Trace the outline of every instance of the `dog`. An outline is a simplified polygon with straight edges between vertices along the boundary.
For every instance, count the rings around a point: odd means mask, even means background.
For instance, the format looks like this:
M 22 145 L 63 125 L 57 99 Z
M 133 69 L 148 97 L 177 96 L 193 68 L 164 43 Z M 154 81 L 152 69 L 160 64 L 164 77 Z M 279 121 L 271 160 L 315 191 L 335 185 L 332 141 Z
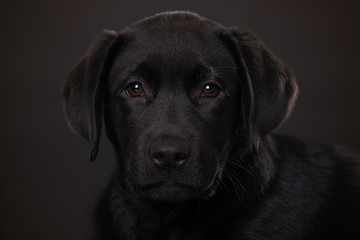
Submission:
M 66 117 L 72 130 L 90 142 L 90 157 L 93 161 L 97 155 L 102 124 L 116 153 L 118 165 L 109 185 L 102 195 L 96 214 L 100 239 L 115 240 L 156 240 L 269 239 L 360 239 L 360 172 L 359 155 L 341 147 L 317 143 L 306 143 L 293 137 L 278 135 L 274 133 L 288 117 L 295 103 L 298 87 L 292 71 L 266 47 L 254 33 L 242 27 L 226 27 L 193 13 L 180 11 L 161 13 L 139 21 L 119 32 L 104 30 L 98 35 L 86 53 L 72 69 L 63 87 L 62 94 Z

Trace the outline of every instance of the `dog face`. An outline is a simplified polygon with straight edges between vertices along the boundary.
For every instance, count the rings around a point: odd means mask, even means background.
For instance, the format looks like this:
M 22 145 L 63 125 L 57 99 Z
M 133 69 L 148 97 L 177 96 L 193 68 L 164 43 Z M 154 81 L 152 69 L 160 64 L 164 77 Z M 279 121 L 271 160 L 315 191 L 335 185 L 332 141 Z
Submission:
M 208 198 L 214 193 L 224 174 L 223 170 L 230 156 L 240 152 L 257 151 L 258 142 L 283 122 L 292 107 L 296 93 L 296 85 L 289 70 L 269 51 L 253 33 L 240 28 L 226 28 L 192 13 L 180 12 L 159 14 L 136 23 L 118 33 L 111 31 L 104 31 L 97 38 L 86 54 L 70 73 L 63 92 L 66 113 L 71 127 L 78 133 L 90 141 L 91 159 L 95 158 L 97 151 L 102 119 L 104 118 L 108 137 L 113 144 L 119 160 L 119 177 L 124 189 L 137 197 L 147 198 L 158 201 L 180 201 L 199 197 Z
M 227 155 L 231 137 L 236 128 L 238 109 L 235 98 L 237 91 L 236 67 L 227 49 L 214 37 L 198 26 L 188 27 L 182 26 L 177 22 L 169 22 L 160 28 L 151 26 L 139 26 L 136 32 L 132 33 L 126 47 L 115 60 L 109 79 L 109 91 L 105 112 L 108 134 L 117 148 L 121 161 L 121 166 L 129 182 L 129 186 L 134 187 L 154 199 L 181 200 L 201 194 L 210 194 L 214 180 Z

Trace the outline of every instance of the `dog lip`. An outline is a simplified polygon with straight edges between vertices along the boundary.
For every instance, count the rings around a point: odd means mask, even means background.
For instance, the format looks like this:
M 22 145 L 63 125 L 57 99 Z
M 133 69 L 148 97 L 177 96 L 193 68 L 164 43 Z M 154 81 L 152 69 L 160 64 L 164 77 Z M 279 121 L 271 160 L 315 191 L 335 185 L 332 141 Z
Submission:
M 158 188 L 165 188 L 163 187 L 169 188 L 173 187 L 182 188 L 186 188 L 190 190 L 195 190 L 197 189 L 193 186 L 179 182 L 171 180 L 167 180 L 169 181 L 162 181 L 156 182 L 149 184 L 144 185 L 141 187 L 143 191 L 146 191 Z
M 172 180 L 166 181 L 161 181 L 150 184 L 145 185 L 140 192 L 144 198 L 148 198 L 155 201 L 166 202 L 174 202 L 183 201 L 195 198 L 199 196 L 202 191 L 200 189 L 193 186 Z

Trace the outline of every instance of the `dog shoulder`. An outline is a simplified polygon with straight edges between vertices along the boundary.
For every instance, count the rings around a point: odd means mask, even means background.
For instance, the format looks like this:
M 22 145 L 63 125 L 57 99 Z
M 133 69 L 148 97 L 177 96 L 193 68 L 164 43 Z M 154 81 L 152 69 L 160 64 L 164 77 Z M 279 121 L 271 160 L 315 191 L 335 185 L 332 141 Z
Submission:
M 249 224 L 251 230 L 247 232 L 259 237 L 264 236 L 278 236 L 278 239 L 359 239 L 360 231 L 357 225 L 357 219 L 360 215 L 360 176 L 359 172 L 360 162 L 359 154 L 347 149 L 337 146 L 314 143 L 306 143 L 292 137 L 277 135 L 274 139 L 278 155 L 276 161 L 276 175 L 272 185 L 267 192 L 258 216 Z

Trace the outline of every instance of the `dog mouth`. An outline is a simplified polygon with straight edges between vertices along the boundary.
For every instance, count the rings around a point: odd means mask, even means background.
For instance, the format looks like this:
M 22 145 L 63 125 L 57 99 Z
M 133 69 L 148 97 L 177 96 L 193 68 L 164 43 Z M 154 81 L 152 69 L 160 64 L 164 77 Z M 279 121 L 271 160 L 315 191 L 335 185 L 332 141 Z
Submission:
M 198 197 L 202 192 L 199 188 L 186 184 L 174 181 L 161 181 L 163 182 L 158 182 L 145 185 L 141 187 L 141 192 L 144 198 L 148 198 L 155 201 L 168 202 L 172 202 L 189 200 Z
M 188 181 L 185 182 L 178 179 L 171 178 L 169 177 L 155 180 L 140 184 L 139 181 L 136 185 L 135 190 L 142 198 L 162 202 L 176 202 L 190 200 L 198 198 L 203 199 L 207 199 L 213 196 L 216 192 L 218 188 L 219 182 L 221 181 L 222 169 L 218 167 L 216 173 L 210 177 L 194 180 L 190 182 Z

